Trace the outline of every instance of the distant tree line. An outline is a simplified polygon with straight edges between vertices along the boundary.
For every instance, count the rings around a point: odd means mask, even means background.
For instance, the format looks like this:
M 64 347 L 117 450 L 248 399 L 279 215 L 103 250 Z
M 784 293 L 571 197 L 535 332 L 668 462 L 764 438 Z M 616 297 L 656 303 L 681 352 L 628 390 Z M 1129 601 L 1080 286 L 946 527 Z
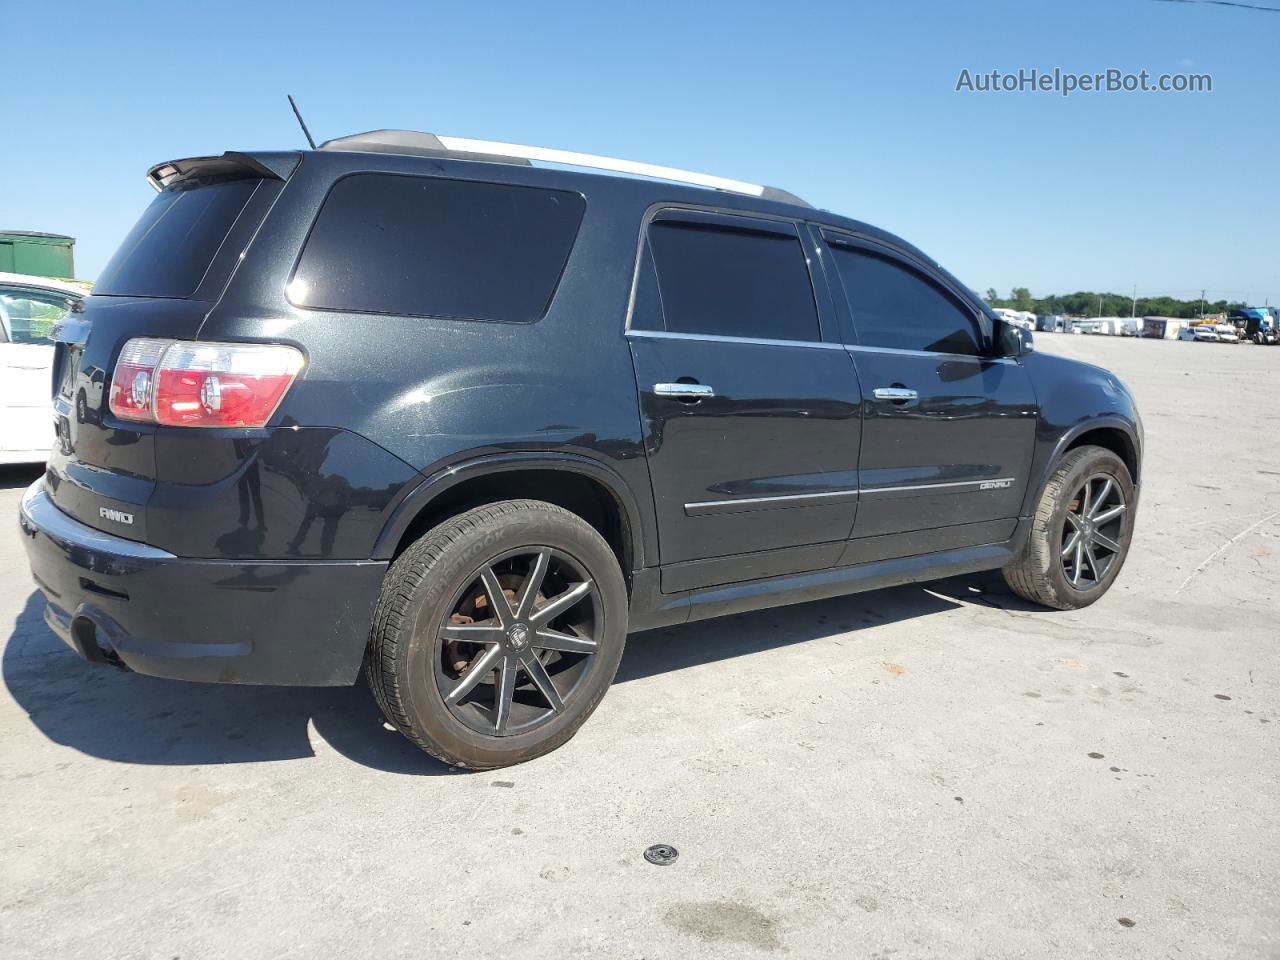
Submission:
M 1185 300 L 1169 297 L 1138 297 L 1135 305 L 1132 297 L 1119 294 L 1082 291 L 1066 295 L 1034 298 L 1028 288 L 1014 288 L 1008 297 L 1001 298 L 994 289 L 988 289 L 984 298 L 990 305 L 1031 312 L 1037 315 L 1110 316 L 1129 316 L 1133 310 L 1137 317 L 1156 316 L 1179 318 L 1192 318 L 1200 315 L 1202 308 L 1200 299 Z M 1202 311 L 1207 314 L 1226 314 L 1247 305 L 1235 302 L 1205 300 Z

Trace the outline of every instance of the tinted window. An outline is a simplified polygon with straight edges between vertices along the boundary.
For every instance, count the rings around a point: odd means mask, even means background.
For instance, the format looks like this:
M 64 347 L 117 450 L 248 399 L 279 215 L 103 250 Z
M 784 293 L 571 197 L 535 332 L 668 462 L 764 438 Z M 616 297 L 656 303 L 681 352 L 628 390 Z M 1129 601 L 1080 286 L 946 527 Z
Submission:
M 974 355 L 981 353 L 973 315 L 921 274 L 888 258 L 839 246 L 830 248 L 849 302 L 860 345 Z
M 222 242 L 260 181 L 252 179 L 227 181 L 190 187 L 179 186 L 165 190 L 156 196 L 107 265 L 94 289 L 94 294 L 107 295 L 179 298 L 189 296 L 202 280 Z
M 666 330 L 674 332 L 785 340 L 820 340 L 818 321 L 810 280 L 799 240 L 795 236 L 749 232 L 670 221 L 656 221 L 649 226 L 649 237 L 656 266 Z
M 631 329 L 642 330 L 665 330 L 665 324 L 651 246 L 647 242 L 642 248 L 640 267 L 638 273 L 633 308 L 630 323 Z
M 525 322 L 540 319 L 548 307 L 577 234 L 586 204 L 580 195 L 557 190 L 423 177 L 359 174 L 338 181 L 326 198 L 306 244 L 289 290 L 291 301 L 304 306 L 361 312 Z

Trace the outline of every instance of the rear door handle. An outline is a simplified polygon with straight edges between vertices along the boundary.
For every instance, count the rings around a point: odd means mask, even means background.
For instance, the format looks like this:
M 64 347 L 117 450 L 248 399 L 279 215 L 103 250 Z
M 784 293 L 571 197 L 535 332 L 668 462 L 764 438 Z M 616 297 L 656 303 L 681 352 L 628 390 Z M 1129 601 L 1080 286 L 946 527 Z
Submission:
M 709 385 L 694 383 L 658 383 L 653 386 L 654 393 L 658 396 L 680 399 L 702 399 L 714 397 L 716 391 Z
M 917 391 L 911 389 L 896 387 L 883 387 L 873 389 L 873 396 L 879 400 L 886 400 L 898 402 L 914 401 L 919 399 Z

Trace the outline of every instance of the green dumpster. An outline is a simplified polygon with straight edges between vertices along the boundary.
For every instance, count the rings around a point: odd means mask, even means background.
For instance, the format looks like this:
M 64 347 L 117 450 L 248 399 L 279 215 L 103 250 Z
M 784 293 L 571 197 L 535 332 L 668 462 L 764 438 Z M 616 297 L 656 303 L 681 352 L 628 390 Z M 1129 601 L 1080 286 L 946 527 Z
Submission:
M 0 232 L 0 272 L 6 272 L 51 277 L 74 278 L 73 250 L 74 238 L 56 234 L 14 230 Z

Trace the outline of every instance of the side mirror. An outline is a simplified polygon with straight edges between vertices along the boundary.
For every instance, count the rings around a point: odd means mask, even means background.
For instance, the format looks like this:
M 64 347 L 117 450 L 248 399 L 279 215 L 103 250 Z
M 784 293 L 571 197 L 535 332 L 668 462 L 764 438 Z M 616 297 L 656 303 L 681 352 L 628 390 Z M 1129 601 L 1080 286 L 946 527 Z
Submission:
M 1018 357 L 1034 351 L 1034 337 L 1032 331 L 1003 320 L 997 320 L 995 330 L 996 353 L 1000 357 Z

